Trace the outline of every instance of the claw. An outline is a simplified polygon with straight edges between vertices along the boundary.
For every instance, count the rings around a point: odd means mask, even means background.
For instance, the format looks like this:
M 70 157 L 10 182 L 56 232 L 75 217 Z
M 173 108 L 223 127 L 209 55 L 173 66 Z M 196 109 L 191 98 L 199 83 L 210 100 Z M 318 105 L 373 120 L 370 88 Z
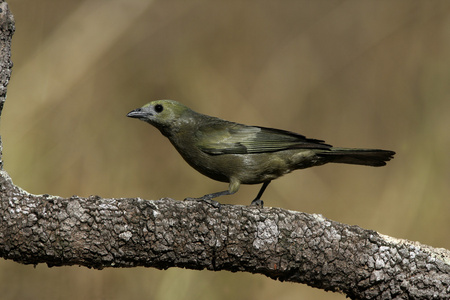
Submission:
M 197 201 L 206 203 L 212 206 L 212 207 L 220 209 L 221 205 L 218 201 L 213 200 L 207 197 L 194 198 L 188 197 L 183 200 L 185 201 Z
M 250 205 L 251 206 L 256 206 L 262 208 L 263 208 L 264 203 L 265 202 L 260 199 L 256 199 L 252 201 Z

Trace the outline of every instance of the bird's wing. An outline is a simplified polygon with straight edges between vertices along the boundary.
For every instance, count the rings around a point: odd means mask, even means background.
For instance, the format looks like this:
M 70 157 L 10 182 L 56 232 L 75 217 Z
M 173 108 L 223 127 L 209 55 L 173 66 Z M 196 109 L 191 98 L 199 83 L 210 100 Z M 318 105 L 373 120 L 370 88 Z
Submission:
M 202 126 L 196 133 L 199 148 L 204 152 L 212 155 L 229 154 L 245 154 L 273 152 L 291 149 L 328 149 L 332 146 L 325 144 L 323 140 L 309 139 L 302 135 L 287 131 L 277 129 L 253 126 L 248 126 L 236 123 L 226 122 L 227 123 L 213 124 Z

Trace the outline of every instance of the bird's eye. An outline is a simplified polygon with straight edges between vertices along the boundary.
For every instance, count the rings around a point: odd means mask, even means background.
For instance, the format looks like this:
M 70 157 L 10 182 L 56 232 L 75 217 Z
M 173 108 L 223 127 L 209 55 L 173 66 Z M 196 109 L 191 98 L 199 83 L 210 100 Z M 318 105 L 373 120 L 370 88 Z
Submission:
M 163 106 L 160 104 L 156 104 L 154 108 L 157 113 L 159 113 L 163 111 Z

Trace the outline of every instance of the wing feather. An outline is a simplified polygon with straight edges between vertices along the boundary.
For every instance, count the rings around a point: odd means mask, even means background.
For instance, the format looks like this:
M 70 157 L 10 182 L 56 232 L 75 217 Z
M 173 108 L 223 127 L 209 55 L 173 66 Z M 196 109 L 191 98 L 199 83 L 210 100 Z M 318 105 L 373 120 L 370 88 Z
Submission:
M 302 135 L 288 131 L 270 128 L 253 126 L 248 126 L 241 124 L 223 121 L 227 123 L 212 124 L 202 127 L 195 133 L 198 140 L 198 145 L 203 152 L 213 155 L 230 154 L 244 154 L 263 153 L 281 151 L 291 149 L 330 149 L 331 145 L 326 144 L 321 140 L 307 138 Z

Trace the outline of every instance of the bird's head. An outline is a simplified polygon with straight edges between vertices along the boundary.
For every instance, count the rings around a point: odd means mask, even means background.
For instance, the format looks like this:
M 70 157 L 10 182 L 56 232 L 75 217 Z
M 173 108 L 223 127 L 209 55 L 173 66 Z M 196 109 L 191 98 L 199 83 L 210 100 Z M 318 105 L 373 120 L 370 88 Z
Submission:
M 156 100 L 147 104 L 128 113 L 126 117 L 136 118 L 146 122 L 160 129 L 167 127 L 171 127 L 175 123 L 180 120 L 180 119 L 186 111 L 190 111 L 190 109 L 182 104 L 176 101 L 172 100 Z

